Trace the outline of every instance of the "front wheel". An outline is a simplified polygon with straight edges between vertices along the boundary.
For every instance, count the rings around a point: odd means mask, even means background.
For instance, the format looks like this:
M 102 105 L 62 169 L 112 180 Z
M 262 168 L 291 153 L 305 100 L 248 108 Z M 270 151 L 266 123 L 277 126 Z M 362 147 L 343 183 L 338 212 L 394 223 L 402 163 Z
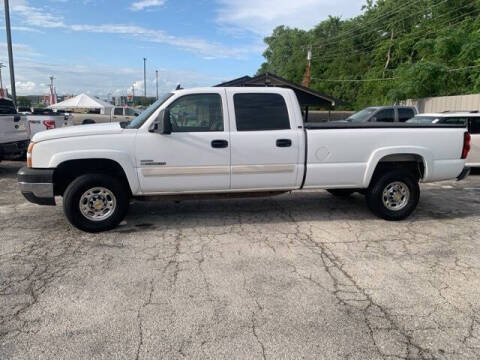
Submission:
M 67 188 L 64 193 L 63 206 L 65 214 L 70 223 L 82 231 L 94 233 L 110 230 L 116 227 L 124 218 L 128 210 L 129 204 L 129 192 L 124 183 L 115 178 L 108 175 L 98 174 L 87 174 L 76 178 Z
M 366 193 L 366 198 L 367 204 L 371 211 L 379 217 L 387 220 L 396 221 L 402 220 L 406 218 L 414 211 L 418 204 L 420 196 L 420 190 L 418 182 L 411 174 L 403 170 L 394 170 L 377 177 L 371 184 Z

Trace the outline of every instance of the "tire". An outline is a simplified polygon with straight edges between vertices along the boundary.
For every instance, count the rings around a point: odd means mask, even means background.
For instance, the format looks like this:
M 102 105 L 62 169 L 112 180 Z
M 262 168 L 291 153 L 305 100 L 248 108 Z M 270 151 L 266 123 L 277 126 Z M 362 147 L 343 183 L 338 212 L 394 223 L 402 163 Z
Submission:
M 117 226 L 124 218 L 128 212 L 130 196 L 130 192 L 125 183 L 117 178 L 108 175 L 100 174 L 87 174 L 79 177 L 72 181 L 64 192 L 63 205 L 65 215 L 71 224 L 82 231 L 94 233 L 111 230 Z M 84 202 L 83 211 L 81 209 L 81 198 Z M 94 201 L 98 201 L 98 208 L 95 208 Z
M 336 197 L 348 197 L 350 196 L 356 192 L 356 190 L 350 189 L 328 189 L 327 191 L 331 194 Z
M 82 125 L 94 124 L 97 123 L 93 120 L 89 119 L 85 119 L 82 123 Z
M 372 182 L 366 193 L 366 198 L 367 204 L 371 211 L 377 216 L 386 220 L 393 221 L 399 221 L 407 218 L 416 208 L 418 204 L 420 196 L 420 190 L 418 180 L 407 171 L 403 170 L 393 170 L 376 177 Z

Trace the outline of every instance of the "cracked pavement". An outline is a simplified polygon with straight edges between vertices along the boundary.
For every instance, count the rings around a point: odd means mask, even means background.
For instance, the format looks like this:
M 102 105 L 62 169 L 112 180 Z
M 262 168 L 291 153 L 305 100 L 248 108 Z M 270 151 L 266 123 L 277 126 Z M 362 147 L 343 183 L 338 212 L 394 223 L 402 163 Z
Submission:
M 323 191 L 298 192 L 271 198 L 173 202 L 134 202 L 124 224 L 114 231 L 95 235 L 83 233 L 71 227 L 63 216 L 62 207 L 41 207 L 28 203 L 18 191 L 15 176 L 22 163 L 2 162 L 0 168 L 0 359 L 125 359 L 194 358 L 263 359 L 286 358 L 348 359 L 480 359 L 480 171 L 465 181 L 423 185 L 420 207 L 408 221 L 395 223 L 379 220 L 369 213 L 360 194 L 340 200 Z

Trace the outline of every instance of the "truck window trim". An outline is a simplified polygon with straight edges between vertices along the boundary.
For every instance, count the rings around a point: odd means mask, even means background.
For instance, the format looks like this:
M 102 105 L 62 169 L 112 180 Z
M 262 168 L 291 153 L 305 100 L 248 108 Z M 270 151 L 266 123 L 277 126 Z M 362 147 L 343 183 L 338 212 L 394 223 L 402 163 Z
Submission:
M 213 91 L 212 93 L 196 93 L 186 94 L 179 97 L 172 102 L 172 103 L 168 105 L 167 109 L 171 109 L 176 104 L 183 99 L 191 97 L 202 96 L 213 96 L 217 97 L 218 103 L 220 105 L 221 123 L 221 129 L 215 130 L 208 129 L 203 129 L 195 127 L 191 127 L 175 128 L 172 123 L 172 133 L 188 133 L 193 132 L 197 133 L 204 132 L 225 132 L 225 118 L 223 110 L 223 102 L 222 95 Z
M 271 92 L 260 93 L 245 92 L 247 93 L 240 92 L 233 94 L 233 101 L 235 117 L 235 124 L 237 132 L 244 132 L 267 131 L 272 131 L 291 130 L 292 126 L 291 119 L 288 106 L 285 98 L 282 94 Z M 256 128 L 251 127 L 247 128 L 239 127 L 239 110 L 241 110 L 239 105 L 237 105 L 236 99 L 243 96 L 253 96 L 259 98 L 263 96 L 270 96 L 275 97 L 281 99 L 282 105 L 282 111 L 286 118 L 286 123 L 276 127 L 261 126 Z M 284 121 L 285 119 L 281 120 Z

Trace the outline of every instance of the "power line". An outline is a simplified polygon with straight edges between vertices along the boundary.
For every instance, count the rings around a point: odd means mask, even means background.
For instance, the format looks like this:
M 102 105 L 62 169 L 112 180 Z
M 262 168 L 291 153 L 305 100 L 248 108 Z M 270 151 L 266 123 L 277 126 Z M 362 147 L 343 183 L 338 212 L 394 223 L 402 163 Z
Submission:
M 467 4 L 444 13 L 433 19 L 437 20 L 440 19 L 452 13 L 468 6 L 475 5 L 475 1 L 471 3 Z M 373 42 L 371 45 L 365 46 L 359 49 L 367 50 L 370 48 L 375 46 L 384 41 L 384 39 L 381 39 L 376 42 Z M 477 11 L 477 9 L 475 9 L 468 12 L 462 14 L 454 18 L 455 19 L 466 16 L 471 13 Z M 365 32 L 360 34 L 356 34 L 356 36 L 360 36 L 368 32 Z M 330 41 L 323 45 L 326 47 L 330 42 Z M 448 23 L 447 22 L 452 19 L 446 19 L 445 23 Z M 377 31 L 382 30 L 379 28 L 372 31 Z M 403 21 L 409 17 L 404 18 L 399 21 Z M 314 48 L 321 48 L 321 46 L 318 46 Z M 424 35 L 426 34 L 422 34 L 422 36 Z M 418 12 L 417 15 L 419 14 Z
M 378 78 L 364 79 L 322 79 L 313 77 L 312 80 L 314 80 L 326 82 L 366 82 L 385 81 L 389 81 L 401 79 L 399 78 L 401 77 Z M 454 72 L 471 69 L 476 68 L 480 68 L 480 65 L 472 65 L 474 66 L 469 66 L 458 68 L 451 68 L 447 69 L 447 72 Z
M 382 27 L 378 27 L 375 29 L 371 29 L 364 31 L 360 33 L 357 33 L 358 29 L 354 30 L 351 30 L 350 33 L 339 34 L 336 38 L 335 37 L 331 38 L 326 42 L 321 45 L 316 46 L 314 46 L 319 48 L 330 45 L 337 42 L 335 39 L 342 38 L 343 37 L 350 34 L 354 34 L 356 36 L 361 36 L 372 32 L 384 30 L 383 29 Z M 400 23 L 413 16 L 418 15 L 423 15 L 424 11 L 422 10 L 420 11 L 415 13 L 411 13 L 411 14 L 394 22 L 391 24 L 392 26 Z M 440 2 L 429 7 L 429 10 L 432 10 L 434 8 L 439 6 L 448 1 L 449 0 L 442 0 Z M 361 29 L 362 27 L 363 26 L 358 27 Z M 449 13 L 452 12 L 451 10 Z M 461 6 L 464 7 L 466 6 Z
M 399 7 L 392 10 L 391 11 L 367 21 L 358 28 L 367 27 L 367 24 L 368 25 L 376 22 L 387 16 L 394 14 L 404 8 L 418 2 L 418 0 L 413 0 L 409 2 L 407 1 L 406 3 Z M 329 39 L 329 42 L 334 40 L 338 38 L 341 38 L 347 35 L 354 34 L 359 29 L 352 29 L 348 31 L 341 34 L 339 34 Z
M 413 40 L 423 38 L 427 35 L 434 33 L 437 33 L 444 30 L 456 25 L 461 24 L 461 23 L 472 19 L 464 19 L 455 23 L 450 24 L 444 27 L 441 26 L 448 23 L 453 20 L 457 20 L 458 18 L 465 17 L 479 10 L 475 9 L 473 10 L 458 16 L 452 19 L 448 19 L 440 24 L 436 24 L 441 27 L 435 30 L 429 31 L 425 33 L 419 34 L 413 37 L 409 37 L 407 33 L 406 40 Z M 377 45 L 381 44 L 384 40 L 380 40 L 367 46 L 362 47 L 359 49 L 353 49 L 349 51 L 351 52 L 363 54 L 367 54 L 374 49 Z M 328 60 L 335 59 L 340 57 L 344 58 L 346 56 L 339 51 L 327 56 L 313 56 L 317 58 L 324 60 Z M 441 17 L 445 16 L 447 14 L 443 14 Z

